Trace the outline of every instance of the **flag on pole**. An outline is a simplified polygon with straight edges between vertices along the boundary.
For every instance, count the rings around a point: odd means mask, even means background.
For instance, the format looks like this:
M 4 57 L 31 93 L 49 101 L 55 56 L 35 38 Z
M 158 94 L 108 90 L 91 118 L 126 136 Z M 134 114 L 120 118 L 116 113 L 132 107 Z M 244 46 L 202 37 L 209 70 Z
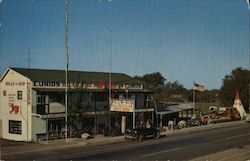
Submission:
M 205 89 L 203 85 L 198 84 L 194 82 L 194 85 L 193 90 L 202 92 L 206 90 Z

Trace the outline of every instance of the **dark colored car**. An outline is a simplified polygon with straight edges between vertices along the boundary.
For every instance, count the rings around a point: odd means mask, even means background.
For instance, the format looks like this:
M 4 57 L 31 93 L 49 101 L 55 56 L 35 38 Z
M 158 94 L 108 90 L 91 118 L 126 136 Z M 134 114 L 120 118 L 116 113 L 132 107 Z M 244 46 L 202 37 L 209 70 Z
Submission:
M 148 128 L 144 127 L 138 127 L 140 128 L 136 128 L 131 130 L 130 129 L 126 130 L 125 135 L 125 139 L 136 139 L 137 141 L 141 141 L 147 138 L 154 138 L 158 139 L 160 136 L 160 132 L 157 128 L 153 127 Z

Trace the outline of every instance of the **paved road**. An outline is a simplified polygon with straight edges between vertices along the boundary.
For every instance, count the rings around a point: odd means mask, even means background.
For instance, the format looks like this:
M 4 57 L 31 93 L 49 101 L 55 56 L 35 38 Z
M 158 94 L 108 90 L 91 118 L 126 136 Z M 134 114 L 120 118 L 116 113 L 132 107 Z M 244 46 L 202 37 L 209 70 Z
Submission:
M 4 156 L 3 159 L 6 160 L 18 159 L 19 160 L 58 160 L 62 159 L 71 160 L 188 160 L 225 150 L 235 148 L 240 148 L 246 145 L 250 145 L 250 124 L 241 124 L 241 125 L 213 129 L 209 129 L 201 131 L 188 133 L 184 134 L 179 134 L 166 137 L 156 140 L 147 140 L 139 143 L 137 142 L 131 141 L 124 143 L 109 145 L 85 147 L 81 147 L 67 148 L 47 151 L 28 153 L 9 156 Z

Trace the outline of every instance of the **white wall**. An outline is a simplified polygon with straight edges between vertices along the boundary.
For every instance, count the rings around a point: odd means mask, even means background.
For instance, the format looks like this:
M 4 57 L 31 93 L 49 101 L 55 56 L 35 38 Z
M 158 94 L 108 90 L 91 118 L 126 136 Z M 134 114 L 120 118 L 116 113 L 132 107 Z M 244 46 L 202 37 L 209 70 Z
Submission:
M 1 84 L 1 88 L 0 97 L 1 97 L 0 108 L 1 112 L 0 119 L 2 119 L 3 127 L 3 132 L 2 130 L 3 138 L 12 140 L 23 141 L 31 141 L 32 136 L 31 135 L 31 106 L 32 105 L 27 102 L 31 102 L 31 95 L 30 93 L 28 97 L 28 88 L 29 86 L 31 92 L 31 81 L 24 76 L 18 73 L 11 69 L 9 69 L 9 70 L 3 79 Z M 14 120 L 23 122 L 22 123 L 22 134 L 13 134 L 9 133 L 9 120 Z M 10 104 L 14 104 L 14 105 L 19 107 L 19 109 L 18 113 L 13 112 L 11 113 L 11 109 Z M 22 100 L 18 100 L 17 95 L 17 91 L 22 91 Z M 6 96 L 3 96 L 3 91 L 6 91 Z
M 32 127 L 32 139 L 33 141 L 37 141 L 37 136 L 35 135 L 39 134 L 43 134 L 46 133 L 46 121 L 35 116 L 32 116 L 32 122 L 35 126 Z

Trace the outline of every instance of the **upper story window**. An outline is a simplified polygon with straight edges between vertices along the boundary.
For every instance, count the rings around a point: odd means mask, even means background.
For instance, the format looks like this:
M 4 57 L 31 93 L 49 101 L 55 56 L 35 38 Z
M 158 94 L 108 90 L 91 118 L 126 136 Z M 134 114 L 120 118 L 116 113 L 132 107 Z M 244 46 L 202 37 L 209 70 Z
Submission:
M 18 100 L 22 100 L 22 91 L 17 91 L 17 98 Z

